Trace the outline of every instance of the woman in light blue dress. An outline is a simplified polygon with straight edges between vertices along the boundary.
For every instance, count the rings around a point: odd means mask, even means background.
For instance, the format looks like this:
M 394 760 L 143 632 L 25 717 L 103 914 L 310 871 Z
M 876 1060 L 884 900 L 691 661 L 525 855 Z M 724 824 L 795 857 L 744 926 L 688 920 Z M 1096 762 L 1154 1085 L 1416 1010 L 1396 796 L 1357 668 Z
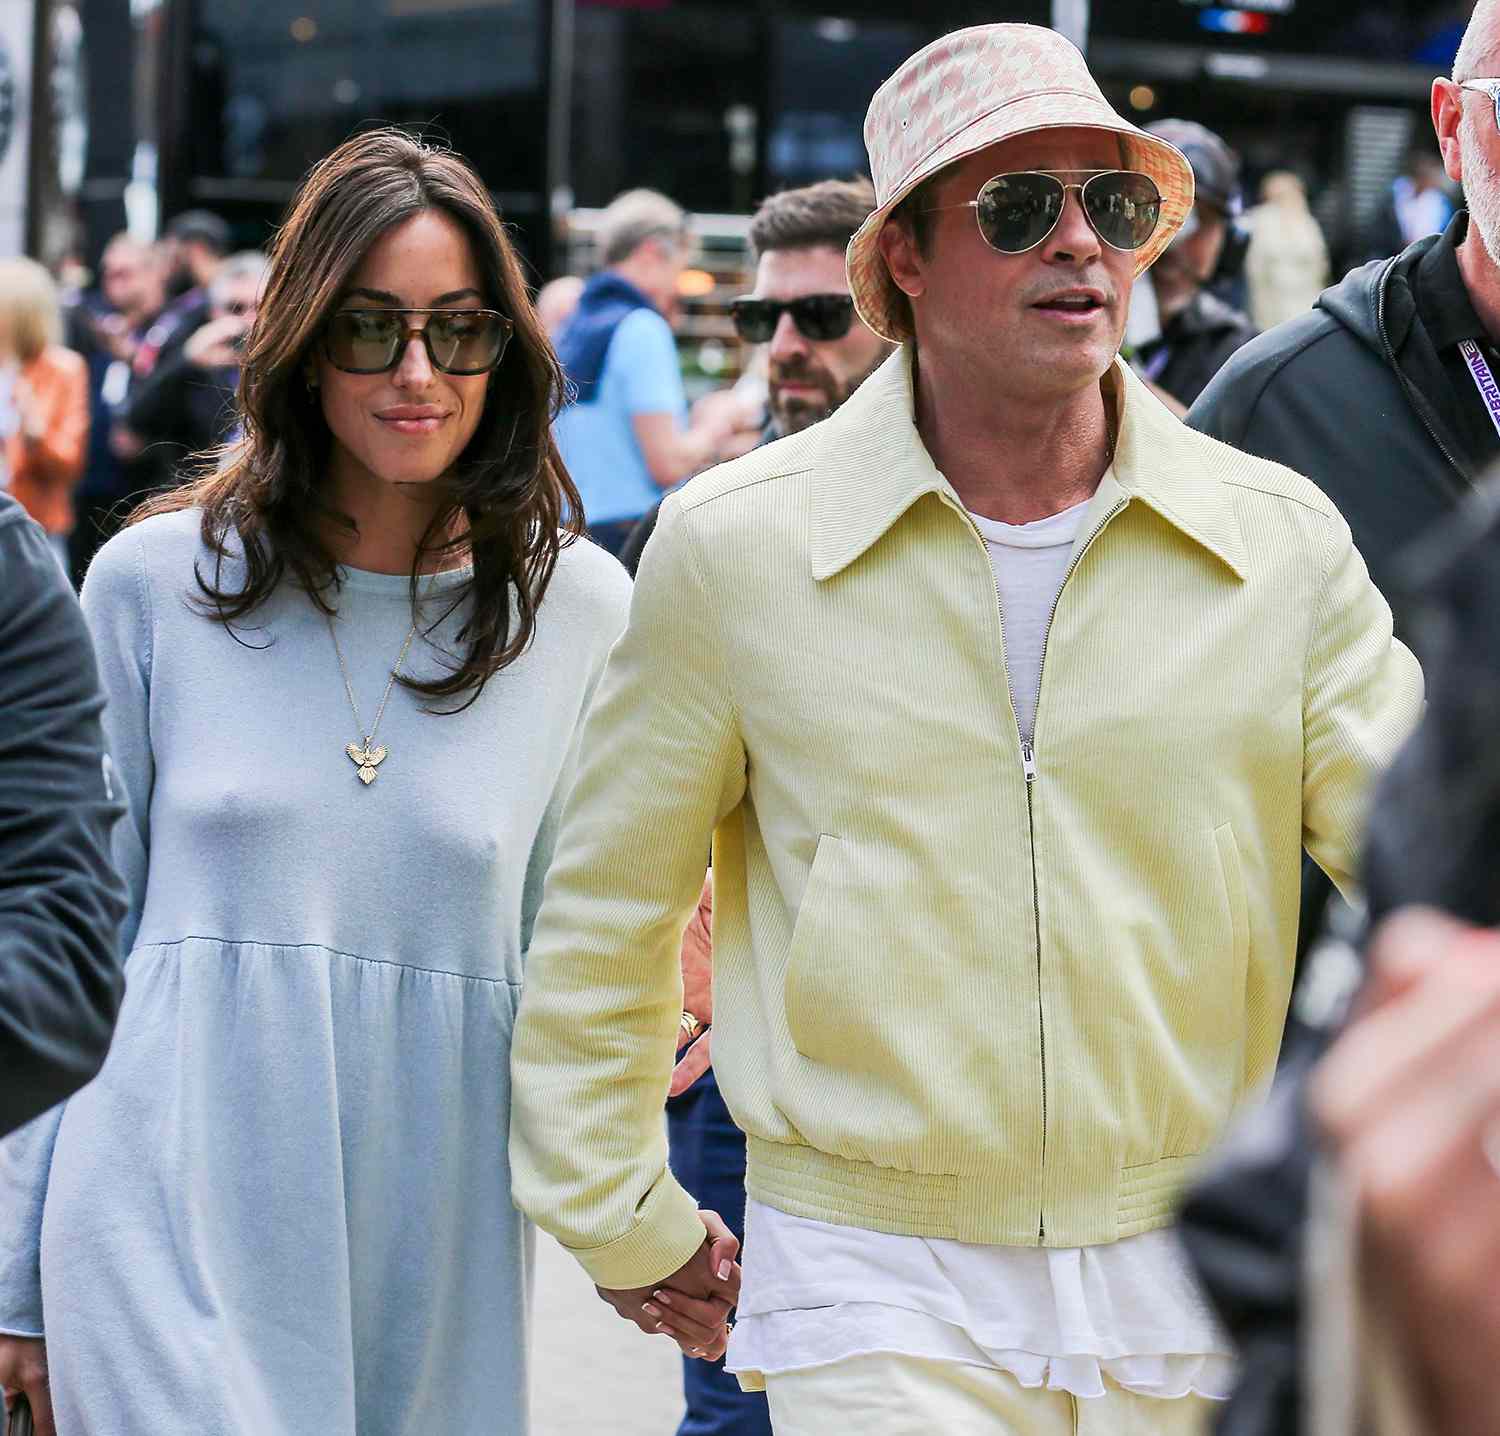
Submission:
M 614 561 L 572 535 L 577 500 L 549 435 L 561 382 L 510 245 L 480 181 L 460 160 L 391 130 L 350 140 L 311 171 L 274 246 L 270 282 L 246 350 L 242 438 L 215 474 L 159 501 L 99 553 L 83 593 L 108 693 L 107 736 L 132 807 L 117 849 L 133 893 L 125 1009 L 103 1074 L 67 1105 L 17 1133 L 0 1152 L 0 1379 L 29 1391 L 42 1429 L 88 1436 L 474 1436 L 525 1432 L 529 1233 L 511 1203 L 507 1165 L 508 1051 L 529 935 L 583 713 L 628 605 L 628 579 Z M 33 1374 L 46 1352 L 51 1395 Z

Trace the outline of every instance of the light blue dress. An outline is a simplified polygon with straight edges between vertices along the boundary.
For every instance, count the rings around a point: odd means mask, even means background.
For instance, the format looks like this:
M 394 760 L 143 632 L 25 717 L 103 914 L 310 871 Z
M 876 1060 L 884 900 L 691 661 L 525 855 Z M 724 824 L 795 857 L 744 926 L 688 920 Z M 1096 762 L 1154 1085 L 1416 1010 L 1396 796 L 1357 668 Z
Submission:
M 125 1005 L 111 1055 L 95 1083 L 0 1147 L 0 1332 L 46 1335 L 60 1436 L 218 1436 L 519 1436 L 527 1429 L 526 1348 L 531 1236 L 511 1204 L 507 1156 L 510 1041 L 530 932 L 582 717 L 628 606 L 629 580 L 616 561 L 581 541 L 563 551 L 530 648 L 458 716 L 424 714 L 419 696 L 395 686 L 376 739 L 389 753 L 367 788 L 343 748 L 358 739 L 326 621 L 305 596 L 285 587 L 236 636 L 189 606 L 194 562 L 213 573 L 194 511 L 149 519 L 104 546 L 83 592 L 108 697 L 107 736 L 132 806 L 118 849 L 134 895 Z M 407 577 L 351 572 L 338 598 L 338 630 L 362 716 L 368 725 L 412 619 Z M 462 573 L 436 576 L 424 611 L 442 615 Z M 440 658 L 418 634 L 405 670 L 430 676 Z M 461 614 L 450 614 L 432 636 L 452 651 Z

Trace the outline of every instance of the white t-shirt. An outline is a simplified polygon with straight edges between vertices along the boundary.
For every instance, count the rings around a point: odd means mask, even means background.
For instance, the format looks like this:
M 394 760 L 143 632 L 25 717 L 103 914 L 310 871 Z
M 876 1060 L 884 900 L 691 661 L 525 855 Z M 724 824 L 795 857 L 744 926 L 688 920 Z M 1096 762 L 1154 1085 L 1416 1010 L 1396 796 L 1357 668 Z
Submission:
M 1232 1354 L 1171 1230 L 1150 1231 L 1106 1245 L 1064 1249 L 997 1246 L 883 1233 L 794 1216 L 751 1199 L 747 1204 L 743 1286 L 728 1355 L 730 1371 L 763 1375 L 824 1365 L 861 1354 L 889 1353 L 993 1367 L 1011 1373 L 1023 1386 L 1065 1391 L 1083 1399 L 1104 1394 L 1104 1377 L 1142 1396 L 1227 1398 L 1233 1381 Z M 1014 526 L 971 515 L 989 551 L 1000 601 L 1007 673 L 1023 741 L 1032 738 L 1047 631 L 1088 506 L 1087 501 L 1036 523 Z
M 1047 631 L 1089 503 L 1085 501 L 1051 516 L 1026 525 L 1012 525 L 970 514 L 988 550 L 999 597 L 1008 679 L 1022 739 L 1030 740 L 1033 735 L 1041 670 Z

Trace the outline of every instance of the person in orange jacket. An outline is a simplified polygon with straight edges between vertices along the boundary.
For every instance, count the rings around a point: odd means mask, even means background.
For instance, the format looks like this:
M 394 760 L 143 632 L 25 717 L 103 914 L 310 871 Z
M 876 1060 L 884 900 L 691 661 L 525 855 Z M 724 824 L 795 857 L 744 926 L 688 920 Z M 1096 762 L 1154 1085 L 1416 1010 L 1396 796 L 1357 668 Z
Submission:
M 33 260 L 21 257 L 0 261 L 0 455 L 4 456 L 1 482 L 44 529 L 61 556 L 74 521 L 72 492 L 83 473 L 90 427 L 87 366 L 82 357 L 60 344 L 61 325 L 55 285 L 47 271 Z

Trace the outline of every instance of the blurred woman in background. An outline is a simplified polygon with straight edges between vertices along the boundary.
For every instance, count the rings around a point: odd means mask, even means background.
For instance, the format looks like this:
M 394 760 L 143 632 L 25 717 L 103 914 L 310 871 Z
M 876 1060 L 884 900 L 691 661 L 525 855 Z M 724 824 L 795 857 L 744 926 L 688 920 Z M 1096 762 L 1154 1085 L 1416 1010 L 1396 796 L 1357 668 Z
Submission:
M 0 459 L 4 459 L 0 481 L 44 529 L 65 567 L 67 537 L 73 526 L 72 492 L 82 475 L 89 439 L 88 373 L 84 359 L 60 344 L 61 322 L 56 287 L 47 270 L 31 259 L 20 257 L 0 261 Z

